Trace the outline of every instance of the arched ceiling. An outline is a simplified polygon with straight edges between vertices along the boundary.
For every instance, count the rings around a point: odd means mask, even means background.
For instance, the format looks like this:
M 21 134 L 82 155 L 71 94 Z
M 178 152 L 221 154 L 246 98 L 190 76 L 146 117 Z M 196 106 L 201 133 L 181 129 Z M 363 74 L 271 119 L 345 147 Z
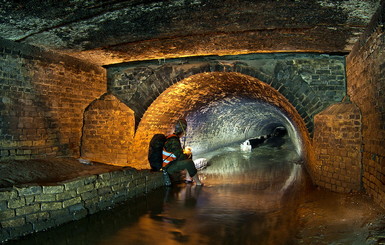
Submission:
M 306 143 L 309 138 L 305 124 L 296 110 L 284 97 L 271 87 L 255 78 L 235 72 L 213 72 L 196 74 L 184 79 L 170 87 L 160 95 L 148 109 L 144 115 L 139 125 L 135 136 L 133 153 L 137 158 L 134 162 L 140 167 L 145 156 L 147 147 L 152 136 L 157 133 L 172 133 L 175 121 L 182 117 L 187 119 L 189 126 L 188 126 L 186 143 L 197 152 L 206 152 L 227 145 L 245 140 L 245 139 L 270 133 L 277 126 L 284 126 L 288 131 L 289 135 L 296 147 L 299 154 L 307 149 Z
M 186 144 L 193 148 L 196 153 L 205 152 L 234 143 L 239 143 L 251 138 L 272 134 L 274 129 L 279 126 L 283 126 L 289 130 L 293 141 L 299 148 L 299 143 L 294 132 L 297 129 L 293 127 L 291 120 L 283 109 L 266 102 L 263 97 L 268 95 L 263 94 L 261 99 L 235 96 L 229 96 L 218 101 L 209 103 L 189 113 L 186 118 L 189 123 Z M 279 103 L 285 104 L 284 100 Z M 296 150 L 300 153 L 300 148 Z M 266 88 L 267 91 L 272 88 Z M 295 118 L 295 115 L 290 116 Z M 275 98 L 278 100 L 282 98 Z
M 379 5 L 381 0 L 226 0 L 92 0 L 42 1 L 38 0 L 16 1 L 2 0 L 0 6 L 0 37 L 22 43 L 26 43 L 69 55 L 101 65 L 105 65 L 138 60 L 157 59 L 203 55 L 222 55 L 264 52 L 349 52 L 359 36 L 363 32 Z

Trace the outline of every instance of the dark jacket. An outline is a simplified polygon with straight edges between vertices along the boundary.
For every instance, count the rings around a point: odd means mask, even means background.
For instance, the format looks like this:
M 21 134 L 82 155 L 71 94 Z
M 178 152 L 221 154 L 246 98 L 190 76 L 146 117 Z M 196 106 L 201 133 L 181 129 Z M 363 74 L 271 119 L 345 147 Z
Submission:
M 169 136 L 168 136 L 164 146 L 164 149 L 169 152 L 172 152 L 176 157 L 175 161 L 178 161 L 188 159 L 188 155 L 187 155 L 183 153 L 183 149 L 181 145 L 180 138 L 174 134 Z

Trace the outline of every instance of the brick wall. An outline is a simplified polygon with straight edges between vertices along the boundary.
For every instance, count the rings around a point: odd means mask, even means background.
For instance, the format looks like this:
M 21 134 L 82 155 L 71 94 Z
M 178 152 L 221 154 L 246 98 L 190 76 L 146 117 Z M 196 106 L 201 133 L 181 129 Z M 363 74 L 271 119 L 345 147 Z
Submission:
M 34 232 L 42 231 L 74 220 L 78 220 L 86 216 L 111 207 L 130 198 L 142 195 L 153 189 L 163 185 L 163 178 L 161 174 L 147 171 L 139 171 L 129 168 L 118 171 L 105 173 L 96 175 L 92 175 L 62 182 L 50 186 L 46 185 L 40 186 L 31 185 L 0 189 L 0 242 L 18 238 Z
M 347 193 L 353 191 L 361 191 L 361 174 L 362 169 L 361 164 L 361 116 L 358 107 L 351 103 L 339 103 L 331 106 L 324 111 L 315 116 L 315 129 L 313 141 L 316 163 L 315 161 L 317 171 L 315 175 L 315 184 L 334 191 Z
M 81 154 L 82 157 L 95 161 L 117 165 L 126 165 L 131 163 L 128 160 L 128 153 L 131 149 L 135 127 L 133 111 L 111 94 L 105 94 L 99 99 L 90 104 L 87 108 L 84 114 L 84 122 L 82 139 Z
M 270 85 L 284 95 L 300 114 L 305 122 L 311 135 L 313 131 L 313 116 L 332 104 L 340 102 L 345 95 L 346 90 L 345 69 L 345 57 L 336 55 L 304 54 L 287 54 L 257 54 L 214 57 L 216 56 L 175 59 L 137 62 L 108 66 L 108 90 L 135 111 L 136 126 L 138 125 L 147 109 L 158 96 L 170 86 L 192 75 L 209 72 L 236 72 L 254 77 Z
M 347 63 L 348 93 L 354 103 L 358 106 L 362 113 L 363 158 L 362 162 L 363 166 L 363 182 L 365 190 L 383 207 L 385 207 L 385 125 L 385 40 L 384 29 L 385 3 L 383 0 L 382 5 L 374 16 L 366 32 L 360 39 L 354 47 L 351 53 L 347 58 Z
M 106 92 L 106 74 L 104 69 L 66 56 L 45 51 L 38 48 L 0 39 L 0 160 L 41 158 L 48 156 L 79 156 L 80 140 L 84 109 L 94 100 Z

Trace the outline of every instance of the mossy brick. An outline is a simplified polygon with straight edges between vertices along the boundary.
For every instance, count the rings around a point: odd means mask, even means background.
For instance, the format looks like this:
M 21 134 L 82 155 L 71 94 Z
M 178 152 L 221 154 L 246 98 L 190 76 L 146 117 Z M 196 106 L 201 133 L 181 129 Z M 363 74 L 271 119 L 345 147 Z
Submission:
M 91 190 L 93 191 L 86 192 L 81 194 L 81 197 L 83 201 L 85 201 L 93 198 L 97 196 L 98 196 L 98 194 L 97 190 Z
M 64 186 L 65 190 L 75 190 L 82 186 L 84 186 L 84 180 L 82 179 L 79 179 L 75 180 L 66 182 L 62 182 L 62 183 Z
M 146 178 L 142 177 L 140 178 L 135 179 L 136 186 L 137 185 L 141 185 L 146 184 Z
M 41 206 L 41 211 L 46 211 L 57 210 L 62 208 L 62 202 L 50 202 L 46 203 L 42 203 Z
M 23 207 L 16 209 L 16 215 L 19 216 L 20 216 L 33 213 L 40 211 L 40 204 L 37 203 L 37 204 L 32 205 Z
M 56 200 L 59 201 L 66 200 L 74 197 L 78 195 L 77 194 L 75 190 L 70 190 L 72 191 L 65 191 L 62 193 L 60 193 L 56 194 Z
M 137 170 L 130 168 L 126 168 L 128 169 L 123 169 L 122 171 L 125 175 L 129 176 L 133 176 L 136 172 L 137 174 Z
M 111 187 L 102 187 L 104 188 L 99 188 L 97 191 L 99 196 L 100 195 L 105 195 L 107 193 L 111 193 L 112 191 Z
M 156 181 L 160 179 L 164 179 L 163 178 L 161 173 L 155 173 L 157 174 L 153 173 L 155 174 L 151 174 L 147 176 L 147 177 L 149 181 Z
M 92 176 L 88 176 L 84 178 L 83 179 L 84 184 L 87 185 L 96 181 L 97 177 L 96 175 L 90 175 Z
M 97 204 L 98 204 L 99 200 L 99 196 L 97 196 L 84 202 L 84 205 L 86 209 L 87 209 L 90 214 L 92 214 L 100 210 L 99 209 L 99 208 Z
M 84 203 L 79 203 L 68 207 L 69 214 L 70 213 L 71 213 L 81 210 L 85 209 L 84 205 L 82 204 Z
M 15 238 L 18 237 L 26 235 L 32 233 L 33 229 L 33 228 L 32 224 L 28 223 L 23 224 L 25 225 L 18 226 L 11 229 L 10 228 L 10 233 L 11 237 Z
M 120 178 L 112 178 L 107 182 L 109 182 L 109 186 L 115 185 L 116 184 L 121 183 L 120 180 Z
M 54 220 L 48 219 L 50 220 L 45 220 L 40 222 L 34 223 L 33 224 L 33 230 L 37 232 L 47 230 L 49 228 L 51 228 L 55 226 L 56 225 Z
M 48 220 L 49 218 L 49 213 L 47 212 L 38 212 L 40 213 L 35 213 L 26 215 L 25 220 L 26 218 L 26 222 L 35 223 L 38 221 Z
M 57 217 L 64 216 L 69 216 L 69 214 L 68 209 L 60 209 L 58 210 L 53 210 L 49 212 L 51 220 L 52 219 L 56 219 Z
M 127 183 L 126 182 L 125 186 L 128 190 L 129 189 L 135 186 L 135 182 L 133 181 L 131 181 Z
M 0 191 L 0 200 L 8 200 L 13 199 L 18 197 L 16 196 L 18 196 L 16 191 L 14 190 L 3 190 L 5 191 Z
M 82 186 L 78 188 L 77 188 L 76 192 L 78 193 L 76 194 L 82 194 L 82 193 L 90 191 L 94 189 L 95 187 L 95 185 L 93 184 L 90 184 Z
M 107 180 L 111 178 L 111 173 L 107 172 L 108 173 L 103 173 L 98 175 L 98 178 L 105 180 Z
M 95 183 L 95 188 L 97 189 L 109 186 L 110 185 L 109 180 L 98 179 Z
M 26 205 L 25 198 L 21 198 L 17 199 L 12 199 L 8 201 L 8 208 L 18 208 L 22 207 Z
M 119 184 L 111 186 L 112 191 L 117 192 L 115 191 L 119 191 L 123 189 L 126 189 L 126 185 L 124 184 Z
M 114 198 L 120 197 L 123 196 L 127 196 L 128 190 L 124 189 L 125 190 L 121 190 L 114 192 Z
M 113 171 L 115 172 L 111 172 L 111 177 L 115 179 L 122 177 L 126 176 L 124 175 L 126 174 L 122 171 Z
M 72 213 L 71 211 L 72 216 L 72 220 L 79 220 L 87 216 L 88 214 L 88 213 L 87 209 L 83 208 L 83 209 L 73 211 Z
M 113 203 L 114 201 L 113 199 L 114 193 L 110 192 L 111 193 L 106 193 L 102 195 L 99 196 L 99 201 L 102 202 L 108 202 Z
M 81 203 L 82 201 L 81 197 L 77 197 L 64 201 L 63 202 L 63 208 L 67 208 L 67 207 L 75 205 Z
M 56 186 L 43 186 L 43 193 L 46 194 L 55 194 L 64 192 L 64 187 L 63 185 L 60 185 Z
M 25 218 L 23 217 L 18 217 L 14 219 L 4 220 L 6 221 L 1 221 L 1 224 L 3 228 L 11 228 L 23 226 L 25 223 Z
M 36 195 L 42 193 L 42 189 L 41 186 L 30 186 L 26 187 L 16 188 L 17 191 L 20 197 L 21 196 Z
M 1 212 L 0 215 L 0 220 L 5 220 L 13 218 L 17 215 L 15 215 L 15 210 L 13 209 L 9 209 L 11 210 L 6 210 Z
M 63 225 L 61 224 L 67 223 L 73 220 L 73 218 L 71 214 L 66 214 L 68 215 L 56 216 L 55 215 L 54 221 L 55 219 L 55 224 L 58 225 Z
M 130 176 L 124 176 L 119 178 L 119 182 L 122 183 L 126 183 L 132 180 L 133 179 L 132 175 L 128 175 Z
M 25 196 L 26 205 L 30 205 L 34 203 L 35 201 L 35 196 Z
M 4 211 L 8 209 L 7 206 L 7 202 L 5 200 L 1 200 L 3 201 L 0 201 L 0 211 Z
M 56 201 L 56 194 L 42 194 L 35 196 L 35 202 L 49 202 Z

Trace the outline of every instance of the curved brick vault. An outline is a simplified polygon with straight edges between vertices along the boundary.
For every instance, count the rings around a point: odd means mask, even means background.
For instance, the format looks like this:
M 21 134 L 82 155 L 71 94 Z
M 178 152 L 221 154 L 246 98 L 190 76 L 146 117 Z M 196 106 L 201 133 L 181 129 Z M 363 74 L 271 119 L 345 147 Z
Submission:
M 265 134 L 276 126 L 284 126 L 288 129 L 290 137 L 298 146 L 298 152 L 307 158 L 310 139 L 307 129 L 303 120 L 296 110 L 283 95 L 267 84 L 250 76 L 234 72 L 212 72 L 196 74 L 177 82 L 159 95 L 144 114 L 135 134 L 132 153 L 133 165 L 138 168 L 148 168 L 147 160 L 148 144 L 153 134 L 158 133 L 172 133 L 174 123 L 177 119 L 182 117 L 186 118 L 190 126 L 187 132 L 187 144 L 197 150 L 203 152 L 233 142 L 238 142 L 246 138 Z
M 108 90 L 133 110 L 137 127 L 147 109 L 159 95 L 170 86 L 193 75 L 208 72 L 236 72 L 251 76 L 269 85 L 278 91 L 294 106 L 303 119 L 310 134 L 313 134 L 313 117 L 331 104 L 341 101 L 345 94 L 344 58 L 340 56 L 309 54 L 304 55 L 298 54 L 274 54 L 266 55 L 257 54 L 253 55 L 228 56 L 224 57 L 198 57 L 194 59 L 180 59 L 160 61 L 151 61 L 136 63 L 130 63 L 108 67 Z

